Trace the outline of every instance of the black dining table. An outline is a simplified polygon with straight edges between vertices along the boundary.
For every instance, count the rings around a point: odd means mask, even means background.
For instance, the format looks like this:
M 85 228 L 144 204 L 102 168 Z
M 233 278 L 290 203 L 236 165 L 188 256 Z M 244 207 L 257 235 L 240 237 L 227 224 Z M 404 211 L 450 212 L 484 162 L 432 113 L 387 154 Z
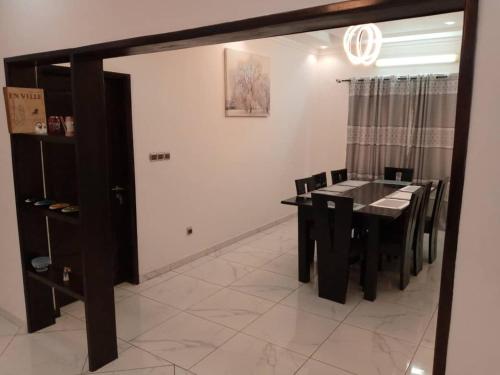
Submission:
M 373 206 L 371 204 L 395 192 L 403 187 L 400 182 L 382 181 L 384 182 L 370 182 L 361 186 L 354 187 L 348 191 L 333 193 L 326 191 L 326 193 L 352 198 L 355 206 L 353 214 L 355 219 L 363 220 L 368 230 L 368 235 L 366 245 L 366 267 L 363 287 L 365 300 L 374 301 L 377 295 L 377 283 L 379 259 L 380 228 L 383 222 L 389 222 L 398 219 L 403 213 L 405 209 L 391 209 Z M 282 205 L 298 206 L 298 236 L 299 258 L 299 281 L 306 283 L 310 281 L 310 274 L 311 254 L 314 254 L 314 240 L 311 234 L 313 223 L 312 199 L 308 196 L 296 196 L 291 198 L 283 200 Z M 333 186 L 343 185 L 349 182 L 345 182 Z

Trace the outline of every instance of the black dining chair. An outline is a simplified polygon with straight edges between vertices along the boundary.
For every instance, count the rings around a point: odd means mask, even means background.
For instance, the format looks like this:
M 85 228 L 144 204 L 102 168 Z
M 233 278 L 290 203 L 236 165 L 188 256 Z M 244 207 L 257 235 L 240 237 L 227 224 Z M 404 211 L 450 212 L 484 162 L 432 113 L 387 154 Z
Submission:
M 299 179 L 295 180 L 295 183 L 297 195 L 300 195 L 305 194 L 314 190 L 314 181 L 312 177 L 307 178 Z
M 352 238 L 353 210 L 353 199 L 349 197 L 333 196 L 317 193 L 312 193 L 313 216 L 315 225 L 315 237 L 317 245 L 318 283 L 319 297 L 345 304 L 348 286 L 350 265 L 360 259 L 364 248 L 363 240 Z M 328 205 L 334 204 L 335 209 L 331 210 Z
M 415 230 L 419 205 L 423 196 L 423 190 L 422 188 L 413 193 L 409 205 L 404 211 L 402 215 L 399 219 L 382 226 L 380 238 L 380 254 L 398 258 L 399 262 L 399 287 L 402 291 L 407 287 L 410 277 L 412 262 L 412 246 Z
M 417 219 L 413 243 L 413 266 L 412 270 L 414 276 L 417 276 L 420 271 L 421 271 L 423 263 L 423 246 L 426 223 L 427 210 L 429 203 L 433 182 L 429 182 L 422 185 L 423 189 L 422 198 L 419 205 L 417 209 Z
M 437 256 L 437 238 L 439 226 L 439 222 L 445 194 L 446 189 L 449 182 L 449 178 L 442 179 L 444 180 L 439 180 L 436 188 L 436 192 L 432 207 L 431 215 L 426 215 L 426 219 L 424 231 L 425 233 L 429 234 L 429 240 L 428 261 L 431 265 L 434 262 Z
M 327 176 L 326 172 L 321 172 L 323 173 L 316 174 L 312 176 L 314 183 L 315 190 L 326 187 L 327 185 Z
M 348 174 L 347 169 L 342 169 L 338 170 L 335 170 L 331 171 L 332 180 L 332 184 L 335 184 L 349 180 L 348 179 Z
M 384 170 L 384 179 L 387 180 L 397 180 L 397 174 L 401 172 L 401 181 L 411 182 L 413 181 L 414 169 L 410 168 L 385 167 Z

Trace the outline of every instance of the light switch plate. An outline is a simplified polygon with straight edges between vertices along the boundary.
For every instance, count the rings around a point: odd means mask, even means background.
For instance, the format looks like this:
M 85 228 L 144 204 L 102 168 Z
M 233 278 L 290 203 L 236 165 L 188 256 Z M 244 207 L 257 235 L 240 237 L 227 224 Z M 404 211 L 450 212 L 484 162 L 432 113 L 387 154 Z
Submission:
M 169 152 L 157 152 L 155 153 L 150 153 L 149 156 L 149 160 L 153 162 L 154 161 L 161 161 L 170 160 L 170 156 L 171 157 Z

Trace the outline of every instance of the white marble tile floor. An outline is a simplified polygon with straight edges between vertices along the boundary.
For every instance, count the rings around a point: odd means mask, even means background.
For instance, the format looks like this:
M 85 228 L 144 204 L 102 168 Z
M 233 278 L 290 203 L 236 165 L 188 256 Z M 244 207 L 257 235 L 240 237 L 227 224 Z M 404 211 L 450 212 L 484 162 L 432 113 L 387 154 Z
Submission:
M 409 287 L 403 292 L 397 289 L 397 274 L 387 269 L 380 273 L 379 292 L 376 302 L 365 302 L 358 280 L 357 270 L 353 269 L 346 304 L 342 305 L 318 297 L 315 271 L 311 283 L 303 284 L 297 281 L 297 218 L 288 221 L 136 286 L 124 283 L 115 287 L 119 358 L 97 372 L 110 375 L 294 375 L 431 375 L 435 335 L 441 259 L 430 265 L 426 264 L 419 277 L 412 277 Z M 84 309 L 80 302 L 65 307 L 55 325 L 33 334 L 0 317 L 0 375 L 88 375 Z M 442 235 L 439 244 L 442 251 Z

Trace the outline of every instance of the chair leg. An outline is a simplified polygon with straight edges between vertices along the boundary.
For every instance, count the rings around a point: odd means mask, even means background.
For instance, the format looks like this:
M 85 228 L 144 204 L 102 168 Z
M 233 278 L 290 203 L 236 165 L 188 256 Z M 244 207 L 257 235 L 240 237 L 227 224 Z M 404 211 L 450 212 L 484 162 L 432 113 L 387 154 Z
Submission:
M 430 231 L 429 236 L 429 264 L 431 264 L 436 260 L 437 254 L 437 230 L 432 230 Z
M 411 254 L 411 248 L 409 252 L 408 249 L 403 253 L 401 254 L 400 259 L 400 290 L 405 290 L 408 285 L 410 280 L 411 262 L 412 257 Z
M 366 269 L 366 258 L 367 257 L 363 256 L 361 261 L 360 274 L 360 284 L 362 288 L 364 286 Z
M 418 275 L 423 268 L 423 261 L 424 257 L 423 250 L 422 242 L 413 250 L 412 259 L 412 273 L 414 276 L 418 276 Z
M 316 246 L 309 246 L 308 251 L 308 260 L 310 265 L 314 263 L 315 247 Z

